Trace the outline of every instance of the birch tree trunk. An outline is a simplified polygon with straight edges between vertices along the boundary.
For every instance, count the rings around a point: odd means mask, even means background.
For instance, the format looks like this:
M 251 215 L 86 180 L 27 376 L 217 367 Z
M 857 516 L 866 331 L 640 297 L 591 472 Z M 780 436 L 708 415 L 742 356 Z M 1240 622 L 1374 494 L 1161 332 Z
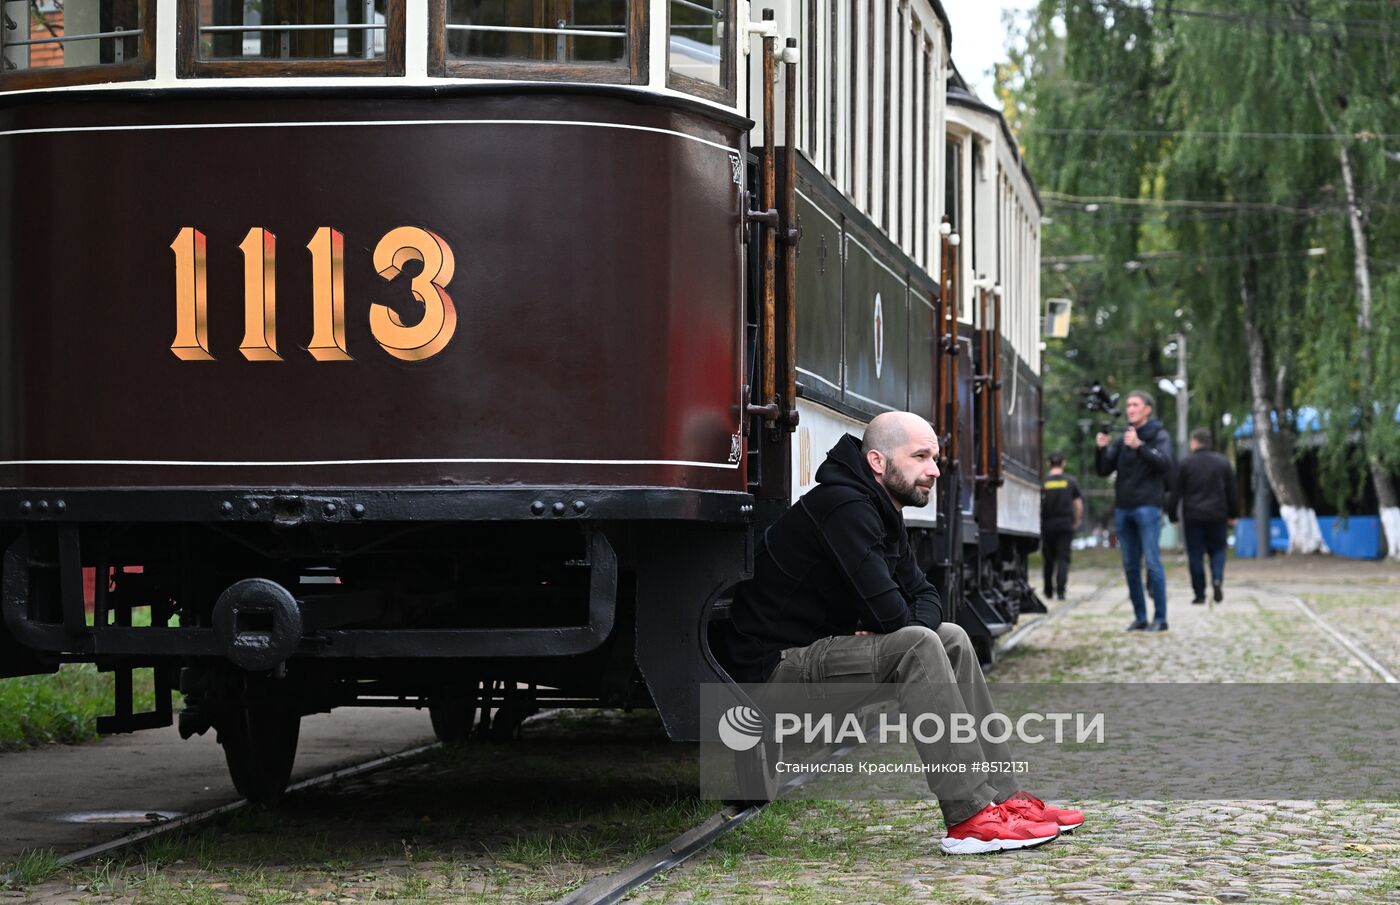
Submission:
M 1362 444 L 1367 443 L 1365 428 L 1373 417 L 1371 350 L 1373 300 L 1369 269 L 1369 248 L 1363 213 L 1358 202 L 1354 172 L 1348 147 L 1344 143 L 1339 150 L 1346 195 L 1348 216 L 1354 247 L 1354 278 L 1358 301 L 1358 326 L 1361 362 L 1360 393 L 1360 416 L 1363 427 Z M 1380 518 L 1386 541 L 1388 558 L 1400 560 L 1400 505 L 1393 479 L 1374 453 L 1368 449 L 1366 455 L 1369 471 L 1377 498 Z
M 1330 553 L 1321 533 L 1316 514 L 1305 496 L 1293 457 L 1293 432 L 1287 428 L 1281 415 L 1277 418 L 1279 429 L 1274 431 L 1271 417 L 1276 411 L 1275 401 L 1271 399 L 1266 365 L 1267 351 L 1259 320 L 1256 264 L 1253 260 L 1245 262 L 1240 275 L 1240 290 L 1249 367 L 1256 459 L 1264 469 L 1276 498 L 1289 535 L 1288 553 Z

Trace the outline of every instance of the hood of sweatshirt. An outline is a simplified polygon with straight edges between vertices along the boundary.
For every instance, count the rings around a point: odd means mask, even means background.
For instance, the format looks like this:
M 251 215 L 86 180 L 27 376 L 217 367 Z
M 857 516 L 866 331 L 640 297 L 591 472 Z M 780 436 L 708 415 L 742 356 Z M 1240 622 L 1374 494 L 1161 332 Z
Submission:
M 861 450 L 861 441 L 849 434 L 845 434 L 827 453 L 827 457 L 815 474 L 817 484 L 826 485 L 845 486 L 860 490 L 873 500 L 883 520 L 891 530 L 902 529 L 903 519 L 886 490 L 877 482 Z

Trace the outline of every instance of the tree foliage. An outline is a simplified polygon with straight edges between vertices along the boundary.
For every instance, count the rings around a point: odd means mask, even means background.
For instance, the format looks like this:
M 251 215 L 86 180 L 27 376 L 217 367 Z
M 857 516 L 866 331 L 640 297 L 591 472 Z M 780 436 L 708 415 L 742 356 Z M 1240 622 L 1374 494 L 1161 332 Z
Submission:
M 1326 411 L 1326 442 L 1318 449 L 1321 483 L 1332 504 L 1344 507 L 1361 494 L 1370 460 L 1400 470 L 1395 413 L 1400 402 L 1400 261 L 1394 257 L 1400 230 L 1400 29 L 1400 5 L 1339 0 L 1042 0 L 999 78 L 999 89 L 1046 201 L 1044 296 L 1069 296 L 1077 305 L 1070 339 L 1053 343 L 1046 356 L 1047 446 L 1082 446 L 1073 391 L 1094 378 L 1126 390 L 1174 373 L 1176 364 L 1164 353 L 1174 332 L 1190 337 L 1191 421 L 1221 430 L 1223 415 L 1237 423 L 1248 413 L 1250 398 L 1240 296 L 1242 273 L 1256 274 L 1273 401 L 1285 421 L 1304 404 Z M 1370 248 L 1371 306 L 1364 317 L 1340 157 L 1345 149 L 1354 165 L 1355 190 Z M 1167 424 L 1174 413 L 1168 403 L 1157 410 Z

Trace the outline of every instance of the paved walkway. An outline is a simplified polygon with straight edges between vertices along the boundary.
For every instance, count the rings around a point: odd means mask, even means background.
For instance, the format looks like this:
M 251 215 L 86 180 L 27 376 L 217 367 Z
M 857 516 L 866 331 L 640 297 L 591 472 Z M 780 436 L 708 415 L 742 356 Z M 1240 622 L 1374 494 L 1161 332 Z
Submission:
M 1386 801 L 1078 801 L 1089 817 L 1083 829 L 1036 851 L 955 859 L 936 853 L 943 822 L 928 802 L 826 802 L 789 817 L 788 828 L 765 827 L 636 897 L 636 902 L 797 902 L 1167 903 L 1400 902 L 1400 808 Z M 1312 558 L 1229 564 L 1224 604 L 1193 607 L 1184 562 L 1169 563 L 1169 633 L 1123 633 L 1132 616 L 1121 573 L 1100 556 L 1096 567 L 1080 568 L 1072 576 L 1067 610 L 1029 633 L 992 673 L 995 681 L 1132 682 L 1379 682 L 1383 677 L 1314 621 L 1300 601 L 1381 663 L 1400 672 L 1400 568 Z M 800 861 L 815 854 L 812 838 L 832 842 L 819 859 Z

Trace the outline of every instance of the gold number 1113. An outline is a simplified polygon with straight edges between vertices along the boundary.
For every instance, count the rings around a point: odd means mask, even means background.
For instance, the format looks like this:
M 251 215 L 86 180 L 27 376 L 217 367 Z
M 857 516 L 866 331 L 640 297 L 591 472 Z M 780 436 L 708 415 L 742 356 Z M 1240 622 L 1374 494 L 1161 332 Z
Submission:
M 372 257 L 375 270 L 386 282 L 395 279 L 408 261 L 422 262 L 422 270 L 409 283 L 413 297 L 424 306 L 424 316 L 409 327 L 392 308 L 378 303 L 370 305 L 369 324 L 371 334 L 387 354 L 405 361 L 421 361 L 442 351 L 455 333 L 457 318 L 454 303 L 445 288 L 455 273 L 455 260 L 450 246 L 437 234 L 418 226 L 401 226 L 387 232 L 376 244 Z M 311 254 L 313 333 L 306 351 L 319 362 L 352 360 L 345 343 L 344 235 L 335 228 L 320 226 L 306 247 Z M 238 350 L 249 361 L 281 361 L 276 336 L 276 235 L 263 227 L 253 227 L 239 245 L 244 257 L 245 336 Z M 181 229 L 170 246 L 176 257 L 176 334 L 170 350 L 183 361 L 213 361 L 208 339 L 206 237 L 200 230 L 187 226 Z

